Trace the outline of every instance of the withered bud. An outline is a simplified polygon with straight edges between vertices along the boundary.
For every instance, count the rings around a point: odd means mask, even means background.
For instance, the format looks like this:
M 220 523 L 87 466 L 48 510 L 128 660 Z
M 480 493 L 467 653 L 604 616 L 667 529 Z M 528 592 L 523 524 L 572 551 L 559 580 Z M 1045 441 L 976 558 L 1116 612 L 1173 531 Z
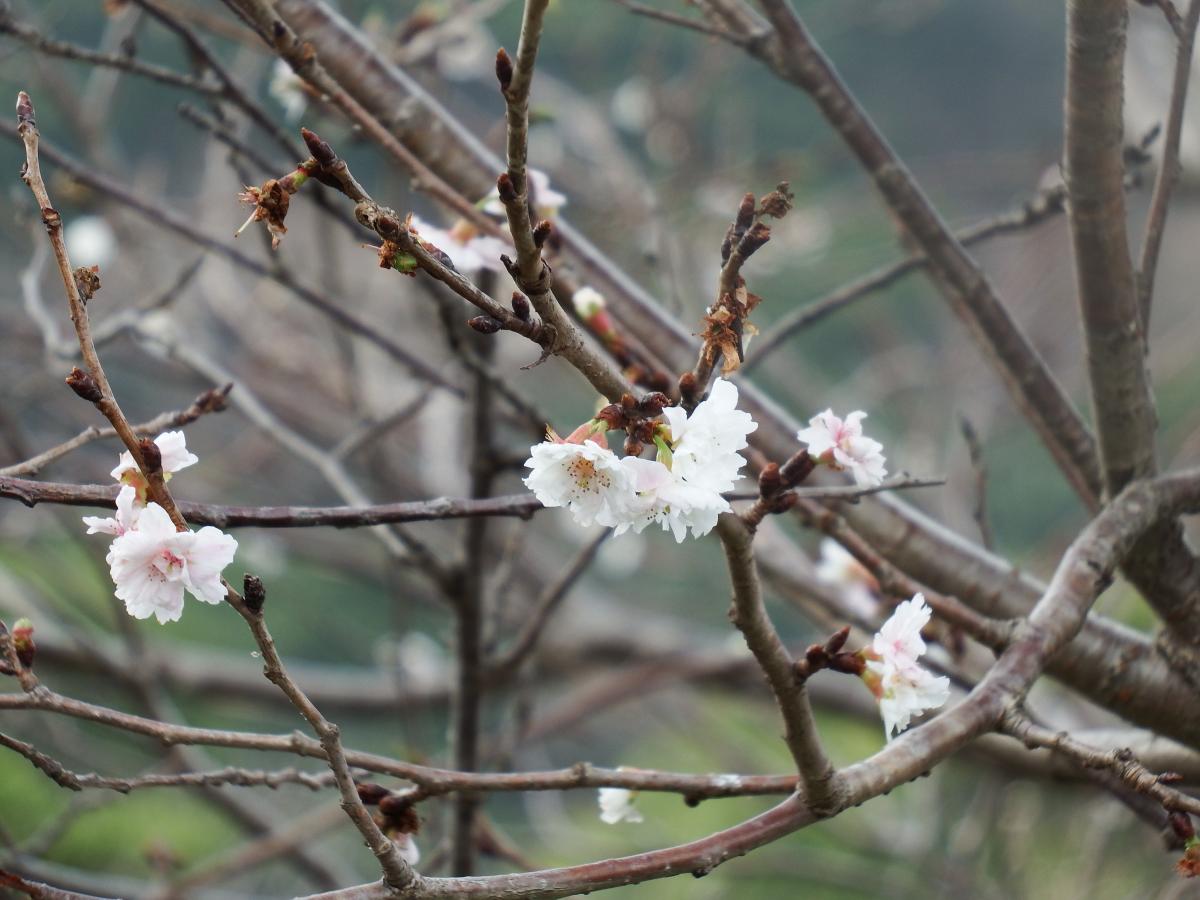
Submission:
M 757 223 L 739 240 L 738 251 L 743 258 L 748 258 L 770 240 L 771 233 L 770 227 L 762 223 Z
M 779 465 L 773 462 L 765 466 L 759 475 L 758 486 L 760 494 L 764 497 L 771 497 L 781 492 L 783 486 Z
M 391 794 L 380 799 L 378 806 L 381 813 L 386 817 L 388 828 L 406 834 L 417 834 L 420 829 L 420 820 L 413 802 L 411 798 L 403 795 Z
M 65 379 L 66 383 L 79 397 L 93 403 L 98 403 L 102 400 L 103 394 L 91 375 L 75 366 Z
M 81 299 L 85 305 L 101 287 L 98 264 L 91 266 L 81 266 L 76 268 L 73 273 L 74 279 Z
M 321 139 L 318 135 L 306 128 L 301 127 L 301 135 L 307 148 L 312 156 L 322 168 L 330 168 L 340 160 L 329 143 Z
M 751 193 L 746 193 L 740 202 L 735 221 L 735 227 L 736 233 L 740 235 L 745 232 L 752 226 L 754 218 L 756 206 L 756 197 Z
M 551 235 L 553 226 L 549 220 L 543 219 L 534 226 L 532 232 L 532 236 L 535 244 L 540 250 Z
M 265 585 L 260 577 L 250 573 L 245 573 L 243 580 L 243 598 L 248 609 L 256 615 L 261 614 L 266 598 Z
M 482 315 L 468 319 L 467 324 L 474 330 L 483 334 L 494 334 L 502 330 L 502 323 L 498 320 L 490 316 Z
M 825 646 L 826 651 L 831 654 L 835 654 L 841 651 L 849 637 L 850 631 L 850 626 L 845 626 L 836 632 L 826 641 Z
M 1171 811 L 1168 815 L 1168 823 L 1175 835 L 1183 842 L 1190 840 L 1196 836 L 1195 830 L 1190 816 L 1186 813 L 1181 811 Z
M 530 321 L 531 316 L 529 300 L 520 292 L 514 291 L 512 295 L 511 303 L 512 309 L 517 318 L 526 322 Z
M 624 452 L 626 456 L 637 457 L 644 451 L 645 445 L 634 436 L 630 435 L 626 439 L 624 443 Z
M 11 635 L 14 649 L 21 665 L 26 669 L 32 669 L 36 653 L 36 646 L 33 639 L 34 628 L 31 620 L 23 616 L 13 624 Z
M 384 798 L 390 795 L 390 791 L 380 784 L 368 782 L 356 783 L 357 792 L 361 802 L 365 805 L 371 806 L 376 805 Z
M 693 373 L 688 372 L 679 377 L 678 385 L 681 397 L 684 405 L 689 406 L 694 403 L 697 397 L 698 387 L 697 379 Z
M 655 417 L 661 415 L 664 407 L 671 405 L 671 400 L 664 392 L 657 391 L 646 395 L 639 402 L 638 409 L 641 414 L 648 417 Z
M 638 405 L 637 399 L 633 395 L 626 393 L 620 397 L 620 404 L 623 410 L 627 412 L 631 412 L 637 409 Z
M 653 442 L 658 425 L 657 422 L 647 419 L 637 424 L 632 433 L 638 440 L 644 443 L 649 444 Z
M 513 61 L 505 49 L 502 47 L 497 50 L 495 61 L 495 71 L 500 88 L 502 92 L 507 92 L 511 84 L 514 72 Z
M 500 175 L 497 179 L 497 187 L 500 200 L 506 205 L 516 202 L 518 196 L 510 175 L 506 172 Z
M 20 91 L 17 98 L 16 107 L 19 128 L 27 125 L 31 127 L 36 127 L 35 112 L 29 95 L 24 91 Z
M 157 444 L 151 438 L 142 438 L 139 442 L 139 448 L 148 474 L 153 475 L 162 471 L 162 462 L 161 451 Z
M 794 195 L 790 190 L 790 184 L 785 181 L 778 184 L 775 190 L 764 196 L 760 202 L 759 211 L 761 215 L 768 215 L 777 219 L 783 218 L 793 207 Z

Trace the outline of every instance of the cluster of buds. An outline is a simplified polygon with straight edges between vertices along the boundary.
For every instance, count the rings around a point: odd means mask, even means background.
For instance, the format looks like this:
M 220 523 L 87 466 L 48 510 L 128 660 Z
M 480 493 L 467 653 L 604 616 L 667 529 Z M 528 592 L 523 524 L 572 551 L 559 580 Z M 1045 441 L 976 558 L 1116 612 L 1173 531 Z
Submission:
M 596 414 L 596 420 L 604 423 L 607 429 L 624 431 L 626 435 L 624 453 L 630 456 L 640 456 L 646 445 L 656 443 L 655 438 L 662 425 L 654 419 L 662 415 L 664 408 L 670 405 L 670 398 L 660 392 L 654 392 L 639 399 L 625 393 L 619 402 L 606 406 Z
M 806 649 L 805 657 L 794 664 L 794 674 L 798 683 L 803 683 L 817 671 L 827 669 L 857 676 L 861 676 L 867 665 L 861 654 L 848 652 L 843 650 L 850 633 L 850 627 L 846 626 L 833 634 L 823 643 L 812 644 Z

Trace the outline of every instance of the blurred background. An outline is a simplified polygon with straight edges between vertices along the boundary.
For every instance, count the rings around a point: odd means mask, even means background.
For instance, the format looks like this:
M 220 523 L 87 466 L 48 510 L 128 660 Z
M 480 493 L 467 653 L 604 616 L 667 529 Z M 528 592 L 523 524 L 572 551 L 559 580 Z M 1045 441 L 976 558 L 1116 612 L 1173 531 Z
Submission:
M 44 157 L 51 195 L 67 221 L 74 264 L 99 264 L 104 287 L 89 307 L 113 387 L 133 422 L 187 406 L 203 390 L 234 381 L 229 409 L 186 428 L 200 461 L 171 484 L 181 499 L 244 505 L 384 502 L 469 493 L 469 356 L 503 375 L 514 400 L 498 405 L 496 493 L 517 493 L 526 450 L 547 422 L 565 434 L 596 408 L 587 384 L 556 361 L 525 372 L 535 348 L 511 334 L 481 342 L 464 325 L 468 308 L 417 280 L 381 269 L 341 198 L 305 189 L 293 199 L 282 246 L 272 253 L 262 227 L 231 237 L 247 213 L 236 192 L 291 170 L 297 159 L 230 105 L 184 88 L 41 53 L 11 34 L 12 22 L 46 37 L 191 73 L 192 61 L 175 34 L 121 0 L 15 0 L 2 7 L 0 97 L 31 92 L 45 142 L 117 185 L 124 200 L 81 183 Z M 535 88 L 531 160 L 569 200 L 562 213 L 695 330 L 714 290 L 720 241 L 741 195 L 790 181 L 797 205 L 746 271 L 761 330 L 856 277 L 908 255 L 870 184 L 805 99 L 732 46 L 635 15 L 611 0 L 557 0 L 549 13 Z M 530 658 L 486 694 L 484 754 L 488 768 L 531 769 L 590 762 L 700 772 L 787 772 L 775 711 L 726 615 L 726 576 L 712 539 L 677 545 L 662 532 L 603 540 L 548 512 L 490 525 L 484 558 L 487 647 L 501 654 L 563 569 L 595 555 Z M 892 794 L 721 867 L 703 880 L 675 879 L 610 892 L 628 898 L 1200 897 L 1173 873 L 1159 836 L 1103 791 L 1028 773 L 1017 754 L 967 753 Z M 863 408 L 894 469 L 948 481 L 904 498 L 976 541 L 977 476 L 960 425 L 965 416 L 982 444 L 988 521 L 997 550 L 1044 577 L 1087 516 L 935 290 L 917 272 L 859 300 L 787 340 L 747 374 L 795 416 Z M 802 0 L 796 5 L 848 82 L 948 220 L 963 227 L 1016 210 L 1059 180 L 1064 18 L 1058 4 L 959 0 Z M 268 584 L 268 617 L 284 658 L 353 748 L 445 765 L 448 699 L 453 676 L 450 615 L 427 566 L 412 561 L 411 540 L 448 563 L 460 551 L 462 525 L 431 523 L 368 531 L 242 529 L 231 579 L 251 570 Z M 6 751 L 0 755 L 0 861 L 16 858 L 49 881 L 114 896 L 275 897 L 375 878 L 374 863 L 328 792 L 296 787 L 69 794 Z M 63 694 L 200 726 L 286 733 L 304 725 L 261 672 L 249 636 L 227 609 L 189 602 L 181 622 L 165 627 L 129 619 L 111 595 L 102 539 L 85 537 L 77 509 L 0 504 L 0 616 L 35 620 L 41 678 Z M 28 191 L 16 175 L 23 154 L 4 131 L 0 258 L 0 468 L 97 424 L 95 412 L 62 387 L 76 350 L 59 281 Z M 517 0 L 343 1 L 334 5 L 496 151 L 503 147 L 503 111 L 491 67 L 497 46 L 515 47 L 521 8 Z M 642 795 L 643 825 L 602 825 L 592 791 L 490 796 L 484 808 L 492 843 L 484 871 L 571 864 L 690 840 L 769 808 L 770 799 L 712 800 L 690 809 L 675 795 Z M 375 198 L 444 227 L 453 224 L 390 161 L 294 84 L 221 2 L 160 0 L 194 30 L 289 135 L 305 124 L 334 144 Z M 1065 219 L 1053 217 L 974 248 L 1000 294 L 1083 409 L 1087 407 Z M 1200 207 L 1186 182 L 1173 208 L 1160 269 L 1150 359 L 1159 401 L 1164 468 L 1198 461 L 1195 256 Z M 295 760 L 212 748 L 171 755 L 150 741 L 49 714 L 2 713 L 0 727 L 81 770 L 117 775 L 181 766 L 286 766 Z M 1161 15 L 1132 8 L 1128 141 L 1135 144 L 1162 118 L 1172 51 Z M 863 758 L 884 741 L 873 703 L 861 683 L 827 674 L 819 691 L 821 729 L 838 764 Z M 54 463 L 40 478 L 106 484 L 116 444 L 102 440 Z M 397 354 L 340 328 L 296 295 L 296 285 L 369 324 L 428 370 L 421 378 Z M 799 644 L 829 632 L 792 596 L 771 594 L 772 611 L 787 638 Z M 1108 725 L 1106 716 L 1041 686 L 1033 697 L 1060 727 Z M 1099 609 L 1141 629 L 1154 621 L 1135 594 L 1119 587 L 1101 598 Z M 446 808 L 429 801 L 419 845 L 436 872 Z M 273 856 L 256 836 L 265 827 L 304 847 Z M 1131 235 L 1138 237 L 1149 187 L 1131 188 Z M 786 523 L 773 523 L 817 560 L 818 540 Z M 187 240 L 164 217 L 217 244 Z M 505 297 L 507 279 L 484 276 Z M 1133 167 L 1152 179 L 1153 158 Z

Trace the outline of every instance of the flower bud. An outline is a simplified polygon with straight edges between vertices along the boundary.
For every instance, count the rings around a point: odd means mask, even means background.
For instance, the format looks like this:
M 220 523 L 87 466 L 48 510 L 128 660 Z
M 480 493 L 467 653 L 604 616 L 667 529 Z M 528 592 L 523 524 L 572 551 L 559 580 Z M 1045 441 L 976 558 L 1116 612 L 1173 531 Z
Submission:
M 572 302 L 577 315 L 582 321 L 587 322 L 595 316 L 606 309 L 606 303 L 603 295 L 593 288 L 586 286 L 576 290 L 572 296 Z
M 329 144 L 307 128 L 301 128 L 301 135 L 309 152 L 322 168 L 330 168 L 338 162 L 338 157 Z
M 147 474 L 152 475 L 162 473 L 162 456 L 161 451 L 155 441 L 149 438 L 144 438 L 139 441 L 139 447 L 145 466 Z
M 473 329 L 482 334 L 494 334 L 503 329 L 502 323 L 498 320 L 490 316 L 482 315 L 468 319 L 467 324 Z
M 769 226 L 759 223 L 750 228 L 738 243 L 738 251 L 743 258 L 748 258 L 770 240 L 771 231 Z
M 756 199 L 753 193 L 746 193 L 740 202 L 735 221 L 735 230 L 738 235 L 742 234 L 752 227 L 756 206 Z
M 655 417 L 661 415 L 664 408 L 671 405 L 670 399 L 664 392 L 656 391 L 643 397 L 639 403 L 638 409 L 641 414 L 648 417 Z
M 760 495 L 764 497 L 770 497 L 779 493 L 783 487 L 778 464 L 772 462 L 765 466 L 759 475 L 758 484 Z
M 510 175 L 506 172 L 500 175 L 497 180 L 497 189 L 501 202 L 506 205 L 516 202 L 518 196 Z
M 624 452 L 626 456 L 637 457 L 641 455 L 645 448 L 645 444 L 639 441 L 635 436 L 631 435 L 626 438 L 624 445 Z
M 246 607 L 256 615 L 261 614 L 266 598 L 266 590 L 261 578 L 249 573 L 245 573 L 243 581 L 243 596 Z
M 535 244 L 540 250 L 552 233 L 552 225 L 549 220 L 543 219 L 536 224 L 532 230 L 532 236 Z
M 389 796 L 391 792 L 380 784 L 368 782 L 356 783 L 357 792 L 361 802 L 365 805 L 371 806 L 379 804 L 382 799 Z
M 103 394 L 91 375 L 75 366 L 65 380 L 67 385 L 81 398 L 93 403 L 98 403 L 103 399 Z
M 530 304 L 527 298 L 519 292 L 514 291 L 512 295 L 511 304 L 514 314 L 522 321 L 529 322 L 531 317 L 530 312 Z
M 23 617 L 14 622 L 11 633 L 14 650 L 22 666 L 27 669 L 32 669 L 36 652 L 36 646 L 33 640 L 34 627 L 30 619 Z
M 495 65 L 495 70 L 501 91 L 506 93 L 510 86 L 514 72 L 513 61 L 505 49 L 502 47 L 496 52 Z
M 685 372 L 679 379 L 678 385 L 683 405 L 689 407 L 695 403 L 699 387 L 697 380 L 694 374 L 690 372 Z

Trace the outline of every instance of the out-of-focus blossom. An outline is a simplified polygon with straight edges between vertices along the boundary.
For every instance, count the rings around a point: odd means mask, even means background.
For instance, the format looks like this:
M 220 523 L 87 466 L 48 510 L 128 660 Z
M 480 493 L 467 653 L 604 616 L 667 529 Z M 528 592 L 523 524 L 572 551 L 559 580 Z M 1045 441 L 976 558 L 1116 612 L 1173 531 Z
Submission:
M 84 215 L 70 221 L 64 229 L 64 238 L 73 266 L 99 266 L 103 268 L 111 264 L 117 255 L 118 247 L 116 236 L 112 228 L 103 217 L 95 215 Z
M 807 445 L 809 454 L 818 461 L 838 469 L 848 469 L 859 487 L 873 487 L 879 485 L 886 476 L 885 458 L 882 454 L 882 444 L 863 435 L 861 422 L 866 416 L 866 412 L 858 411 L 850 413 L 844 420 L 833 414 L 830 408 L 810 419 L 809 426 L 797 432 L 797 438 Z
M 553 219 L 567 203 L 567 196 L 553 189 L 548 175 L 540 170 L 531 168 L 527 170 L 530 194 L 538 217 L 544 219 Z M 484 200 L 482 208 L 488 215 L 505 216 L 505 209 L 500 200 L 498 189 L 493 189 L 492 193 Z
M 502 240 L 489 235 L 482 235 L 469 223 L 462 219 L 449 230 L 438 228 L 414 215 L 409 218 L 409 224 L 422 240 L 432 244 L 449 256 L 458 271 L 465 274 L 477 272 L 484 269 L 500 273 L 505 271 L 500 259 L 501 254 L 512 254 L 512 248 Z
M 624 822 L 637 824 L 644 821 L 642 813 L 634 806 L 637 793 L 624 788 L 604 787 L 598 790 L 598 803 L 600 810 L 600 819 L 607 824 L 618 824 Z
M 295 73 L 290 65 L 284 59 L 277 59 L 272 69 L 268 92 L 283 108 L 285 117 L 289 122 L 297 122 L 303 114 L 308 104 L 308 96 L 303 79 Z
M 403 859 L 411 866 L 415 866 L 419 863 L 421 856 L 414 835 L 403 832 L 397 832 L 392 838 L 393 842 L 397 848 L 400 856 Z
M 839 590 L 848 606 L 854 613 L 865 617 L 873 614 L 876 608 L 879 588 L 877 580 L 859 561 L 835 540 L 827 537 L 820 542 L 820 555 L 814 571 L 818 579 Z

